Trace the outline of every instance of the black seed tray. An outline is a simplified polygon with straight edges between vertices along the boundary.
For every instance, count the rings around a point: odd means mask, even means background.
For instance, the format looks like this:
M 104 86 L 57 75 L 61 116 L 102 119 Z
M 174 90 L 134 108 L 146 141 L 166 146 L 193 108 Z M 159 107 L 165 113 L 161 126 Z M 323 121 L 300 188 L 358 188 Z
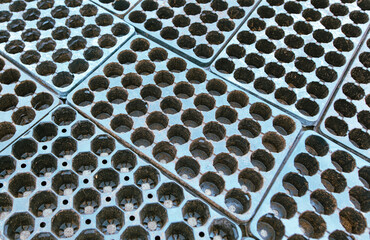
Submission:
M 123 17 L 138 3 L 142 0 L 90 0 L 97 4 L 111 12 L 122 18 Z
M 295 1 L 269 0 L 261 3 L 212 65 L 212 71 L 230 81 L 257 94 L 266 100 L 300 118 L 304 125 L 315 125 L 342 76 L 355 51 L 360 43 L 369 25 L 369 7 L 366 1 L 342 0 L 327 0 Z
M 134 29 L 106 11 L 89 1 L 76 0 L 56 1 L 52 0 L 30 1 L 0 1 L 0 50 L 26 69 L 37 78 L 45 82 L 59 93 L 63 97 L 75 86 L 109 56 L 133 34 Z
M 124 19 L 132 24 L 138 31 L 148 37 L 160 42 L 166 46 L 198 64 L 204 66 L 208 66 L 214 59 L 233 35 L 249 14 L 253 10 L 255 5 L 260 0 L 230 0 L 232 1 L 218 0 L 144 0 L 133 9 Z
M 118 51 L 90 77 L 69 94 L 67 100 L 80 111 L 115 136 L 145 154 L 153 164 L 173 175 L 196 191 L 209 201 L 215 204 L 237 221 L 246 221 L 250 218 L 301 129 L 301 124 L 278 110 L 248 95 L 232 84 L 224 82 L 211 73 L 201 69 L 195 65 L 162 48 L 157 43 L 135 36 Z
M 92 239 L 96 240 L 111 239 L 151 239 L 155 240 L 174 239 L 241 239 L 241 233 L 236 224 L 225 218 L 201 200 L 195 197 L 183 188 L 108 135 L 67 105 L 63 105 L 56 109 L 31 130 L 0 155 L 0 231 L 9 239 L 30 239 L 37 240 L 66 238 L 81 240 Z
M 369 132 L 370 126 L 370 46 L 370 36 L 360 50 L 340 89 L 329 108 L 320 126 L 320 131 L 324 134 L 338 142 L 345 147 L 349 147 L 361 154 L 366 158 L 370 160 L 370 155 L 369 151 L 370 147 L 370 136 Z
M 315 239 L 369 239 L 369 226 L 367 222 L 370 217 L 370 207 L 369 203 L 370 195 L 369 187 L 370 181 L 370 168 L 368 162 L 350 153 L 341 147 L 312 131 L 307 131 L 303 135 L 297 146 L 280 173 L 268 194 L 250 224 L 251 233 L 260 239 L 287 239 L 292 240 Z
M 5 59 L 0 57 L 0 140 L 0 152 L 8 145 L 24 133 L 28 129 L 42 118 L 56 106 L 60 103 L 55 94 L 49 91 L 35 80 Z

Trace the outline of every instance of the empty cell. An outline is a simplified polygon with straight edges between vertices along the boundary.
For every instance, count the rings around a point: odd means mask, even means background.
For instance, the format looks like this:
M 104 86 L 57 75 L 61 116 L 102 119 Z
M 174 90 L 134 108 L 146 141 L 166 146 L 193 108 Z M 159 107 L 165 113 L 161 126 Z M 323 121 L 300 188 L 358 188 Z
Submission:
M 146 123 L 149 128 L 153 130 L 161 130 L 166 128 L 168 124 L 168 117 L 164 114 L 161 112 L 155 111 L 151 113 L 150 113 L 146 119 Z
M 3 122 L 0 123 L 0 142 L 3 142 L 8 140 L 12 138 L 16 132 L 16 128 L 15 127 L 12 123 L 3 121 L 5 122 Z
M 300 88 L 304 87 L 307 83 L 307 80 L 305 76 L 297 72 L 290 72 L 285 75 L 285 81 L 290 87 L 295 88 Z
M 261 132 L 261 127 L 259 123 L 252 119 L 246 118 L 244 119 L 243 119 L 239 122 L 238 129 L 241 134 L 246 137 L 253 138 L 257 137 Z
M 104 207 L 96 216 L 97 227 L 103 234 L 108 235 L 115 234 L 119 232 L 123 226 L 124 224 L 124 216 L 122 212 L 116 207 Z
M 199 58 L 206 59 L 212 57 L 212 56 L 214 52 L 213 48 L 205 44 L 200 44 L 194 48 L 194 52 Z
M 46 217 L 51 216 L 56 209 L 58 204 L 58 200 L 56 195 L 50 191 L 41 191 L 43 192 L 39 192 L 33 196 L 30 200 L 30 211 L 37 217 Z
M 166 238 L 169 239 L 174 239 L 178 238 L 181 239 L 181 238 L 190 240 L 194 240 L 195 239 L 194 236 L 193 229 L 186 224 L 184 223 L 173 223 L 167 228 L 166 233 Z
M 56 175 L 53 177 L 52 184 L 52 188 L 58 195 L 65 196 L 70 195 L 77 189 L 78 185 L 78 176 L 73 172 L 69 170 L 65 170 L 60 172 Z
M 175 27 L 181 28 L 186 27 L 190 25 L 190 18 L 184 15 L 180 14 L 178 15 L 177 15 L 172 19 L 172 23 L 173 23 Z
M 179 158 L 176 164 L 175 169 L 178 175 L 185 179 L 190 179 L 194 178 L 199 174 L 200 166 L 198 162 L 191 157 L 187 156 L 185 156 L 180 158 Z
M 204 160 L 210 157 L 213 153 L 214 148 L 212 144 L 204 139 L 205 138 L 199 138 L 194 140 L 193 140 L 189 147 L 190 152 L 192 153 L 193 157 L 202 159 L 203 160 Z
M 201 190 L 203 191 L 205 195 L 210 196 L 216 196 L 220 194 L 224 191 L 225 185 L 225 183 L 223 179 L 218 175 L 214 173 L 210 172 L 209 172 L 207 173 L 206 173 L 200 178 L 199 183 Z
M 92 173 L 96 169 L 98 165 L 97 161 L 97 157 L 93 154 L 89 152 L 80 152 L 73 158 L 72 163 L 72 167 L 78 174 L 83 175 L 87 175 Z
M 225 204 L 230 211 L 237 214 L 242 214 L 246 212 L 250 209 L 251 201 L 249 194 L 245 193 L 242 191 L 238 189 L 232 189 L 226 194 L 225 199 Z
M 187 202 L 184 206 L 182 211 L 184 220 L 191 226 L 194 227 L 202 226 L 206 223 L 210 216 L 210 212 L 209 211 L 208 206 L 199 200 L 192 200 Z
M 55 136 L 56 138 L 58 130 L 57 126 L 52 123 L 40 123 L 42 124 L 38 124 L 33 130 L 33 137 L 39 142 L 46 142 L 52 140 Z
M 82 140 L 86 140 L 92 137 L 95 133 L 95 127 L 92 122 L 86 121 L 79 121 L 72 126 L 71 130 L 72 136 L 76 139 L 80 141 Z
M 138 147 L 144 146 L 142 147 L 147 147 L 153 144 L 155 135 L 149 130 L 143 127 L 142 127 L 135 129 L 135 130 L 131 135 L 131 140 L 135 146 L 136 145 Z
M 93 238 L 91 239 L 102 240 L 105 238 L 97 231 L 92 229 L 88 229 L 83 231 L 78 235 L 79 236 L 75 239 L 78 240 L 87 240 Z
M 296 126 L 294 120 L 289 117 L 285 115 L 279 115 L 274 118 L 273 123 L 274 128 L 281 134 L 285 136 L 292 134 L 296 129 Z
M 185 126 L 190 127 L 196 127 L 202 124 L 203 120 L 203 116 L 202 113 L 195 109 L 188 109 L 184 111 L 181 116 L 181 121 L 183 122 Z
M 28 173 L 21 173 L 16 175 L 10 180 L 8 188 L 9 192 L 16 198 L 22 198 L 27 197 L 32 194 L 36 187 L 36 180 L 34 176 Z
M 172 126 L 171 126 L 168 131 L 167 134 L 168 139 L 174 144 L 184 144 L 189 141 L 190 137 L 190 131 L 186 128 L 183 126 L 179 124 L 177 124 Z
M 135 23 L 141 23 L 145 22 L 147 17 L 146 14 L 140 11 L 132 11 L 129 15 L 129 20 Z
M 297 204 L 293 198 L 284 193 L 277 193 L 271 198 L 270 203 L 270 207 L 276 217 L 287 219 L 291 218 L 296 214 L 297 210 Z
M 316 116 L 319 112 L 320 108 L 318 104 L 314 101 L 308 98 L 301 98 L 296 102 L 295 106 L 300 113 L 306 116 Z
M 25 160 L 30 158 L 36 154 L 38 150 L 38 145 L 36 141 L 31 138 L 24 138 L 17 141 L 17 142 L 12 145 L 12 152 L 13 156 L 19 160 Z
M 295 103 L 297 99 L 297 96 L 295 92 L 287 88 L 284 87 L 276 89 L 274 96 L 275 94 L 275 99 L 280 103 L 284 105 L 291 105 Z
M 268 171 L 272 170 L 275 165 L 275 159 L 272 154 L 263 149 L 258 149 L 254 151 L 253 152 L 250 158 L 251 162 L 255 168 L 256 167 L 260 171 L 268 172 Z
M 126 106 L 126 110 L 129 115 L 133 117 L 138 117 L 142 116 L 146 114 L 148 109 L 148 104 L 140 99 L 132 99 Z
M 124 75 L 121 80 L 122 86 L 127 89 L 134 89 L 140 87 L 142 84 L 142 77 L 136 73 L 128 73 Z
M 110 193 L 114 191 L 116 189 L 120 182 L 119 175 L 116 171 L 110 168 L 105 168 L 107 169 L 102 169 L 95 174 L 94 179 L 94 185 L 96 189 L 103 193 Z
M 304 233 L 307 237 L 318 238 L 322 237 L 324 234 L 326 230 L 326 223 L 322 217 L 311 211 L 307 211 L 303 213 L 302 213 L 299 218 L 299 224 L 302 229 Z
M 345 207 L 347 208 L 342 209 L 339 214 L 340 218 L 340 221 L 342 225 L 346 230 L 347 232 L 355 234 L 362 234 L 365 230 L 367 223 L 366 225 L 366 220 L 364 216 L 359 212 L 349 207 Z
M 210 45 L 211 44 L 218 45 L 224 42 L 225 41 L 225 37 L 224 34 L 221 33 L 217 31 L 208 31 L 207 36 L 206 34 L 206 39 Z
M 180 82 L 176 84 L 173 91 L 178 98 L 182 98 L 186 99 L 192 97 L 194 94 L 195 90 L 194 86 L 186 82 Z
M 23 97 L 29 96 L 34 94 L 37 88 L 36 84 L 33 82 L 29 80 L 27 80 L 19 83 L 14 89 L 15 92 L 18 96 Z
M 155 188 L 159 181 L 159 173 L 153 167 L 149 166 L 145 166 L 138 168 L 138 169 L 134 174 L 134 176 L 135 184 L 143 190 L 149 190 Z
M 177 113 L 181 110 L 182 106 L 182 105 L 181 101 L 174 97 L 170 96 L 166 97 L 161 101 L 160 106 L 163 112 L 167 114 L 173 114 Z
M 149 239 L 149 235 L 148 232 L 141 227 L 137 226 L 130 226 L 126 228 L 126 229 L 123 233 L 121 237 L 123 238 L 121 239 L 136 239 L 134 238 L 141 239 Z
M 142 9 L 145 11 L 155 11 L 158 7 L 158 3 L 152 0 L 146 0 L 142 2 L 141 5 Z
M 360 186 L 355 186 L 349 191 L 350 199 L 357 209 L 362 211 L 363 212 L 367 212 L 370 210 L 369 208 L 369 204 L 367 203 L 370 196 L 370 191 L 369 191 L 364 188 Z
M 14 158 L 10 156 L 1 156 L 0 159 L 2 163 L 0 169 L 0 179 L 4 179 L 11 175 L 16 169 L 16 163 Z
M 155 64 L 148 60 L 142 60 L 138 62 L 135 67 L 136 72 L 141 75 L 147 75 L 152 74 L 155 70 Z M 123 68 L 122 69 L 123 71 Z
M 229 137 L 226 143 L 226 146 L 229 152 L 234 154 L 237 156 L 242 156 L 246 154 L 249 150 L 250 148 L 250 144 L 246 139 L 241 136 L 237 135 L 234 135 Z
M 133 170 L 137 164 L 137 159 L 136 155 L 132 152 L 128 150 L 118 150 L 112 157 L 112 166 L 118 171 L 122 173 L 124 173 L 129 172 Z
M 75 120 L 76 116 L 76 112 L 72 109 L 68 107 L 60 107 L 52 113 L 52 120 L 59 126 L 66 126 L 70 124 Z
M 126 90 L 120 87 L 113 87 L 115 88 L 111 88 L 107 93 L 107 98 L 110 103 L 116 104 L 120 104 L 126 101 L 128 97 L 128 94 Z
M 179 35 L 179 31 L 175 28 L 171 27 L 165 27 L 161 30 L 160 34 L 163 39 L 168 40 L 172 40 L 177 39 Z
M 308 189 L 308 184 L 307 180 L 303 177 L 295 173 L 289 172 L 291 173 L 286 174 L 283 179 L 283 185 L 286 190 L 290 193 L 290 195 L 301 197 L 301 196 L 305 195 Z
M 117 59 L 121 64 L 130 64 L 135 63 L 137 59 L 137 55 L 134 51 L 130 50 L 123 50 L 118 54 Z
M 168 219 L 167 213 L 165 208 L 158 204 L 147 204 L 140 212 L 140 220 L 142 225 L 149 231 L 157 231 L 163 228 L 163 226 L 167 223 Z
M 13 207 L 13 202 L 11 197 L 6 193 L 1 193 L 0 196 L 0 219 L 4 219 L 11 211 Z
M 234 239 L 238 238 L 238 235 L 236 231 L 236 227 L 235 225 L 225 218 L 220 218 L 212 221 L 211 225 L 208 230 L 210 236 L 214 236 L 214 239 L 221 238 L 227 238 Z
M 347 182 L 345 177 L 343 175 L 332 169 L 328 169 L 321 173 L 321 181 L 322 183 L 328 191 L 338 193 L 343 192 L 347 186 Z
M 238 114 L 237 111 L 230 107 L 225 105 L 220 107 L 216 110 L 215 117 L 216 118 L 218 122 L 225 124 L 230 124 L 234 123 L 237 119 L 238 118 Z
M 162 19 L 168 19 L 173 18 L 174 14 L 174 12 L 171 8 L 167 7 L 164 6 L 164 7 L 159 8 L 156 12 L 157 16 Z
M 11 216 L 5 223 L 5 229 L 4 234 L 10 239 L 27 239 L 34 232 L 35 224 L 35 220 L 30 214 L 25 212 L 20 212 L 22 213 L 16 213 Z
M 166 60 L 168 56 L 168 52 L 165 49 L 157 47 L 158 48 L 154 48 L 149 51 L 148 56 L 149 57 L 151 61 L 156 62 L 161 62 Z
M 65 71 L 61 71 L 54 75 L 52 79 L 53 84 L 58 87 L 63 88 L 67 87 L 71 85 L 74 79 L 74 76 L 70 73 Z
M 215 67 L 217 70 L 218 71 L 225 74 L 230 74 L 234 71 L 235 67 L 235 66 L 234 62 L 228 59 L 224 58 L 219 58 L 215 63 Z
M 307 137 L 305 141 L 305 146 L 307 151 L 311 154 L 317 156 L 324 156 L 327 154 L 329 150 L 329 146 L 327 142 L 321 137 L 314 135 L 310 135 L 312 136 Z
M 342 150 L 337 150 L 331 154 L 331 158 L 332 164 L 336 167 L 338 171 L 343 172 L 352 172 L 356 166 L 356 162 L 353 156 L 347 152 Z
M 83 5 L 80 9 L 80 12 L 82 16 L 90 17 L 91 16 L 95 16 L 97 14 L 98 10 L 96 6 L 92 4 L 85 4 L 87 5 Z
M 54 99 L 49 93 L 48 93 L 43 92 L 38 94 L 31 99 L 31 104 L 34 109 L 38 111 L 44 110 L 49 108 L 53 103 Z
M 182 188 L 178 185 L 174 183 L 165 183 L 158 189 L 157 193 L 159 202 L 163 204 L 166 208 L 172 208 L 177 207 L 181 204 L 184 199 L 184 196 Z
M 316 174 L 319 169 L 319 164 L 316 158 L 306 153 L 299 153 L 294 159 L 294 165 L 299 172 L 303 175 L 305 175 L 312 176 Z
M 224 126 L 218 123 L 219 122 L 211 121 L 213 122 L 209 122 L 204 126 L 203 131 L 204 136 L 209 140 L 214 141 L 220 141 L 225 138 L 226 134 L 226 130 Z
M 117 202 L 123 211 L 127 212 L 134 211 L 139 208 L 142 203 L 143 203 L 143 198 L 142 193 L 137 187 L 130 185 L 132 186 L 125 186 L 120 189 L 117 193 L 116 196 Z
M 335 198 L 329 193 L 324 190 L 320 189 L 313 191 L 310 196 L 310 200 L 311 204 L 315 209 L 317 213 L 322 214 L 328 215 L 333 214 L 337 207 L 337 203 Z
M 47 177 L 52 175 L 53 173 L 57 168 L 57 160 L 53 155 L 49 154 L 44 154 L 42 155 L 38 155 L 32 162 L 31 169 L 34 174 L 38 177 Z
M 52 226 L 51 228 L 54 233 L 58 236 L 64 238 L 68 238 L 73 236 L 79 230 L 80 226 L 80 217 L 75 211 L 71 210 L 64 210 L 60 211 L 53 217 L 52 222 Z
M 220 175 L 230 175 L 234 173 L 237 169 L 238 168 L 238 164 L 236 159 L 230 155 L 226 153 L 221 153 L 217 155 L 216 155 L 213 161 L 213 165 L 214 167 Z
M 275 89 L 275 83 L 271 80 L 267 78 L 263 77 L 259 77 L 261 78 L 256 79 L 254 83 L 254 87 L 259 93 L 268 94 L 272 93 Z
M 0 111 L 5 112 L 10 111 L 14 109 L 15 109 L 18 104 L 18 99 L 15 95 L 11 94 L 4 94 L 4 95 L 0 97 Z
M 205 112 L 212 110 L 215 106 L 215 99 L 211 96 L 205 93 L 202 93 L 198 95 L 197 96 L 194 100 L 194 104 L 197 108 L 198 110 L 203 111 L 207 111 Z
M 177 152 L 176 148 L 170 143 L 168 142 L 164 142 L 164 141 L 156 144 L 153 149 L 152 153 L 155 159 L 161 163 L 168 163 L 174 160 L 176 156 Z
M 238 177 L 238 181 L 240 185 L 242 190 L 245 192 L 257 192 L 263 187 L 264 181 L 262 175 L 254 170 L 250 168 L 246 168 L 240 172 Z
M 175 82 L 174 81 L 175 78 L 173 74 L 165 70 L 160 70 L 162 71 L 158 71 L 154 76 L 154 80 L 157 86 L 158 85 L 160 87 L 166 87 L 171 85 Z

